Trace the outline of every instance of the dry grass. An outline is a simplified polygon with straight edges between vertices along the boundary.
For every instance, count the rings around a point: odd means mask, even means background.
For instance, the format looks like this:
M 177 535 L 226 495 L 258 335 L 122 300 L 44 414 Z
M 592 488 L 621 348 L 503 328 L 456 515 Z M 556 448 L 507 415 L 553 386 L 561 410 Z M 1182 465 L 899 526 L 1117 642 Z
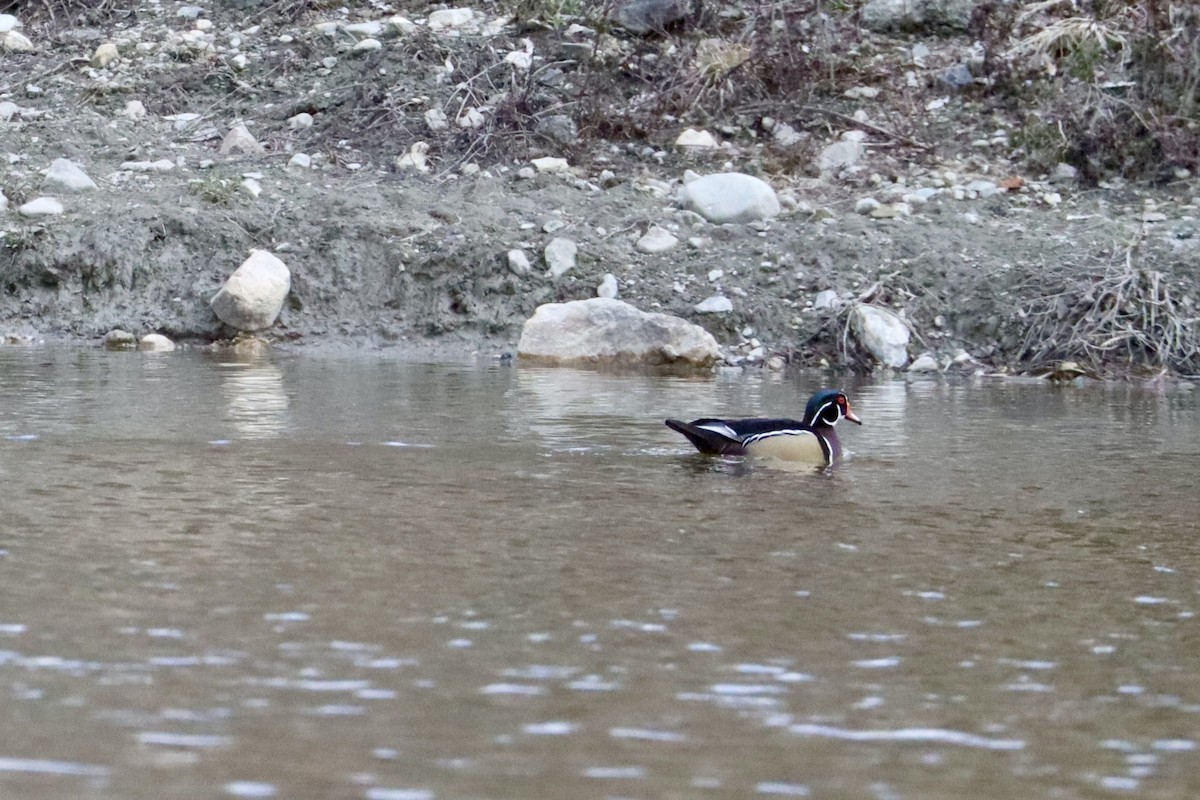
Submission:
M 1067 268 L 1045 278 L 1046 289 L 1017 312 L 1026 332 L 1018 355 L 1034 370 L 1062 361 L 1075 361 L 1099 375 L 1119 366 L 1121 373 L 1166 370 L 1185 375 L 1200 375 L 1200 316 L 1197 309 L 1197 283 L 1190 278 L 1172 277 L 1138 264 L 1138 245 L 1129 245 L 1119 261 L 1081 275 L 1077 267 Z

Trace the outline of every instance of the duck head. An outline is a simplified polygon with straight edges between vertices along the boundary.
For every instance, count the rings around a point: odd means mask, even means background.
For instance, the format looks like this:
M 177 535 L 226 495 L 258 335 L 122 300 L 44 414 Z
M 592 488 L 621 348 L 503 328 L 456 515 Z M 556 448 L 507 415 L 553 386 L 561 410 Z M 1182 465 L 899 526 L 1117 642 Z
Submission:
M 807 403 L 803 422 L 810 427 L 821 426 L 834 426 L 843 418 L 853 423 L 861 425 L 861 420 L 853 411 L 845 393 L 840 390 L 826 389 L 814 394 Z

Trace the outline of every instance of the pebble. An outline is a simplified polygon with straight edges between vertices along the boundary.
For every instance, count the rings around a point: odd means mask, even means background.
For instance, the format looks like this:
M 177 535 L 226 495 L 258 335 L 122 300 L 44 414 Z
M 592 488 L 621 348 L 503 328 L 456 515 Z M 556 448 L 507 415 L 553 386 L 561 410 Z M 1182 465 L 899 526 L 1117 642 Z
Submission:
M 474 18 L 474 10 L 467 8 L 454 8 L 434 11 L 428 16 L 427 25 L 431 31 L 441 31 L 447 29 L 459 28 L 471 22 Z
M 355 36 L 359 36 L 371 38 L 376 38 L 381 36 L 385 33 L 386 27 L 385 23 L 381 21 L 367 21 L 348 24 L 342 28 L 345 32 Z
M 837 291 L 831 289 L 827 289 L 817 293 L 813 301 L 813 308 L 818 310 L 831 309 L 835 309 L 841 305 Z
M 126 103 L 123 114 L 131 120 L 139 120 L 147 117 L 147 111 L 142 101 L 138 100 L 131 100 Z
M 252 197 L 255 198 L 259 197 L 262 191 L 262 187 L 258 180 L 251 178 L 245 178 L 241 184 L 241 189 Z
M 713 295 L 700 302 L 695 306 L 695 310 L 699 313 L 725 313 L 734 311 L 732 302 L 727 296 L 721 295 Z
M 775 192 L 770 185 L 755 177 L 740 173 L 712 173 L 688 182 L 678 193 L 681 205 L 699 214 L 711 223 L 744 223 L 778 215 L 782 209 Z
M 22 26 L 17 17 L 9 14 L 0 14 L 0 33 L 6 33 Z
M 566 158 L 546 157 L 532 159 L 531 163 L 539 173 L 557 173 L 566 172 L 569 168 L 569 163 Z
M 76 191 L 93 190 L 98 188 L 96 184 L 77 163 L 65 158 L 60 158 L 53 160 L 45 173 L 46 181 L 66 189 Z
M 90 64 L 93 68 L 100 69 L 105 68 L 119 57 L 119 52 L 116 44 L 109 42 L 105 42 L 97 47 L 91 59 Z
M 136 348 L 137 341 L 136 337 L 130 332 L 120 329 L 114 329 L 107 332 L 103 338 L 103 346 L 109 350 L 126 350 Z
M 522 249 L 512 249 L 507 252 L 506 258 L 509 271 L 518 276 L 524 276 L 530 273 L 532 268 L 527 254 Z
M 555 278 L 559 277 L 576 267 L 576 262 L 578 249 L 576 244 L 568 238 L 556 237 L 549 242 L 544 251 L 544 257 L 549 276 Z
M 13 52 L 29 52 L 35 50 L 32 41 L 27 37 L 15 30 L 11 30 L 0 35 L 0 50 L 7 50 Z
M 382 44 L 379 40 L 372 38 L 367 38 L 358 42 L 352 49 L 353 52 L 360 53 L 373 52 L 382 49 Z
M 865 147 L 860 141 L 852 140 L 843 140 L 830 145 L 822 150 L 817 159 L 818 170 L 822 173 L 831 173 L 857 164 L 865 154 Z
M 931 355 L 927 353 L 923 353 L 908 366 L 907 371 L 916 373 L 925 372 L 934 372 L 939 371 L 940 367 L 936 359 Z
M 120 169 L 124 171 L 141 172 L 164 172 L 172 170 L 176 167 L 174 162 L 167 159 L 161 159 L 156 161 L 138 161 L 122 162 Z
M 979 198 L 986 198 L 998 194 L 1001 190 L 995 182 L 984 180 L 975 180 L 967 184 L 965 188 L 968 192 L 974 192 Z
M 446 113 L 440 109 L 434 108 L 426 111 L 424 115 L 424 121 L 432 133 L 449 129 L 449 122 Z
M 606 274 L 597 288 L 597 297 L 612 299 L 617 297 L 619 289 L 619 285 L 616 278 L 612 273 Z
M 858 199 L 855 205 L 855 212 L 862 215 L 868 215 L 880 208 L 882 204 L 877 200 L 870 197 Z
M 165 336 L 160 334 L 155 333 L 144 336 L 138 343 L 138 350 L 154 352 L 167 352 L 174 351 L 176 347 L 175 343 Z
M 306 112 L 302 112 L 288 118 L 287 122 L 290 129 L 295 130 L 307 129 L 313 126 L 314 122 L 314 117 L 310 114 Z
M 64 213 L 64 207 L 57 199 L 50 197 L 38 197 L 18 207 L 17 211 L 21 216 L 30 217 L 36 217 L 60 215 Z
M 244 123 L 238 123 L 232 127 L 223 139 L 219 149 L 220 155 L 228 155 L 238 153 L 246 155 L 260 155 L 265 153 L 265 149 L 250 132 Z
M 725 273 L 723 269 L 712 269 L 707 274 L 707 278 L 710 283 L 716 282 L 717 281 L 724 277 Z
M 671 250 L 677 245 L 679 240 L 668 231 L 657 226 L 652 226 L 637 242 L 635 246 L 638 251 L 647 254 L 657 254 Z
M 689 128 L 679 134 L 674 143 L 676 147 L 686 150 L 704 150 L 717 148 L 719 144 L 715 137 L 708 131 Z

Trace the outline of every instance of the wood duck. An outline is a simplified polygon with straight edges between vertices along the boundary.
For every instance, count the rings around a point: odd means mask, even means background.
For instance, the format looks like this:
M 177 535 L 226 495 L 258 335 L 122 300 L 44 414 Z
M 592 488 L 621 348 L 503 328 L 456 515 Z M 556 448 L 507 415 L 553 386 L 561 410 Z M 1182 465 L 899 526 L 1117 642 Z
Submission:
M 834 426 L 842 419 L 861 425 L 861 421 L 852 410 L 847 396 L 841 390 L 823 389 L 814 394 L 807 403 L 803 420 L 764 418 L 730 420 L 703 418 L 688 422 L 672 419 L 666 419 L 666 425 L 684 435 L 702 453 L 710 455 L 745 456 L 750 455 L 823 466 L 829 465 L 840 458 L 842 451 Z

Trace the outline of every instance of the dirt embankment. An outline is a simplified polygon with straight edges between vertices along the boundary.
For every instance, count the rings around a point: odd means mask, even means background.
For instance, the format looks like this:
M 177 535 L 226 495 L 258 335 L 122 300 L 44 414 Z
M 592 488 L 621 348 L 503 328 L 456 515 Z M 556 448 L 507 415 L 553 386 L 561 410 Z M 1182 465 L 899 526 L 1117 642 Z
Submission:
M 293 270 L 292 293 L 272 336 L 297 343 L 348 338 L 383 345 L 436 339 L 465 347 L 510 350 L 524 321 L 540 303 L 591 297 L 607 273 L 617 278 L 621 300 L 695 320 L 718 336 L 735 364 L 782 354 L 797 363 L 868 364 L 845 325 L 853 303 L 871 303 L 902 313 L 914 332 L 912 356 L 929 353 L 938 369 L 1039 369 L 1069 358 L 1096 372 L 1199 374 L 1196 277 L 1200 272 L 1200 188 L 1185 168 L 1155 185 L 1111 178 L 1087 187 L 1068 169 L 1040 173 L 1029 166 L 1018 114 L 941 78 L 978 46 L 968 37 L 876 34 L 856 40 L 864 65 L 822 106 L 725 104 L 712 73 L 694 86 L 690 120 L 655 112 L 656 127 L 638 132 L 632 109 L 650 95 L 615 86 L 705 31 L 647 38 L 600 31 L 564 19 L 535 27 L 482 8 L 463 29 L 434 29 L 428 9 L 410 9 L 411 29 L 353 5 L 349 13 L 307 7 L 286 16 L 263 5 L 199 7 L 170 1 L 90 18 L 32 16 L 23 29 L 35 50 L 2 54 L 0 97 L 11 105 L 0 117 L 0 149 L 10 155 L 0 186 L 11 203 L 2 220 L 0 330 L 9 334 L 96 338 L 114 327 L 206 342 L 226 335 L 207 302 L 251 247 L 272 250 Z M 673 197 L 686 169 L 759 173 L 786 199 L 782 216 L 754 225 L 710 225 L 678 210 Z M 551 237 L 570 237 L 579 247 L 578 265 L 562 277 L 548 278 L 540 254 Z M 82 165 L 98 187 L 73 193 L 47 182 L 44 170 L 60 156 Z M 670 145 L 688 123 L 714 133 L 718 149 L 684 152 Z M 821 169 L 824 150 L 857 129 L 864 139 L 855 158 Z M 642 254 L 635 243 L 652 225 L 669 229 L 681 242 L 666 253 Z M 223 136 L 243 120 L 263 151 L 219 153 Z M 53 195 L 65 206 L 62 215 L 27 217 L 14 212 L 27 200 Z M 528 163 L 541 155 L 567 158 L 570 171 L 538 173 Z M 715 293 L 731 298 L 732 312 L 700 314 L 695 305 Z M 612 74 L 607 128 L 596 75 L 605 63 Z M 511 270 L 506 253 L 526 250 L 532 270 Z M 101 67 L 94 60 L 102 44 L 116 43 L 117 58 Z M 828 289 L 838 295 L 832 304 L 815 302 Z M 169 162 L 154 171 L 130 163 Z

